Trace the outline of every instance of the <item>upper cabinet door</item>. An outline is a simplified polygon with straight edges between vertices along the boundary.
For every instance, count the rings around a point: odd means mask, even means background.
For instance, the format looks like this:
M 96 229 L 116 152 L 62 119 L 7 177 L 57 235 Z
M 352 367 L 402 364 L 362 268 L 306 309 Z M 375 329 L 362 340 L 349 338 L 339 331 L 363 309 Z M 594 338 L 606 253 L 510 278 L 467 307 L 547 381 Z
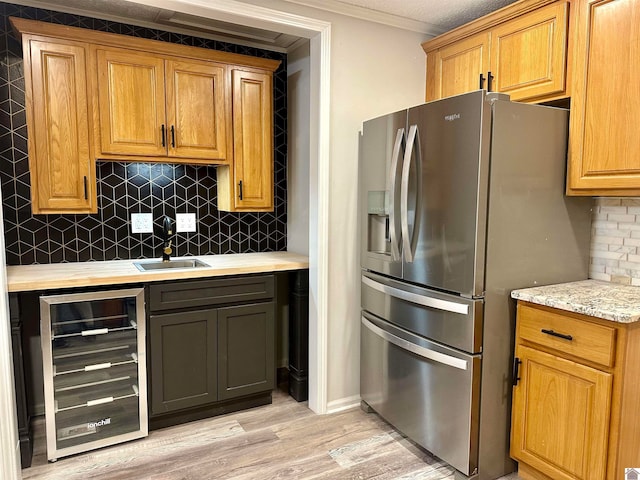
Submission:
M 225 102 L 226 94 L 226 66 L 211 63 L 167 60 L 166 65 L 166 86 L 168 138 L 168 154 L 172 157 L 179 157 L 226 160 L 229 156 L 227 150 L 227 123 L 229 119 Z
M 483 32 L 442 48 L 435 52 L 435 97 L 426 100 L 432 100 L 460 94 L 487 87 L 487 82 L 486 78 L 489 64 L 489 51 L 491 38 L 489 33 Z M 481 82 L 481 74 L 485 80 Z
M 235 69 L 232 73 L 233 89 L 233 120 L 235 207 L 239 210 L 245 209 L 253 211 L 273 210 L 273 171 L 272 80 L 270 74 Z
M 640 109 L 640 90 L 637 85 L 640 74 L 640 2 L 633 0 L 583 0 L 578 3 L 577 33 L 572 80 L 568 181 L 567 193 L 575 195 L 593 195 L 640 196 L 640 136 L 638 130 L 637 113 Z
M 559 2 L 544 7 L 497 26 L 491 31 L 491 71 L 494 76 L 492 90 L 509 94 L 512 101 L 565 93 L 565 88 L 568 17 L 569 6 L 567 2 Z
M 166 155 L 166 136 L 164 72 L 164 61 L 161 57 L 118 49 L 105 49 L 99 48 L 97 53 L 99 115 L 101 144 L 101 153 L 114 154 L 153 156 Z
M 90 129 L 87 96 L 86 62 L 87 48 L 85 44 L 63 41 L 59 43 L 32 40 L 24 42 L 26 97 L 33 213 L 96 213 L 95 188 L 95 164 L 90 155 Z

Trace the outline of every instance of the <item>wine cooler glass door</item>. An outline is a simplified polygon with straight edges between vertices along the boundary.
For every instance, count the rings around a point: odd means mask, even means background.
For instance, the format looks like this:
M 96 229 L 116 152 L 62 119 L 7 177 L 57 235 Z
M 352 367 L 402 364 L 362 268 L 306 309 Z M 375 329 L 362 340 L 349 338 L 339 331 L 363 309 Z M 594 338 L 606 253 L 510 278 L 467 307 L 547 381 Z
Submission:
M 143 288 L 102 292 L 44 296 L 40 298 L 43 363 L 45 382 L 45 403 L 47 446 L 49 460 L 101 447 L 147 435 L 146 380 L 144 345 L 144 328 L 145 322 Z

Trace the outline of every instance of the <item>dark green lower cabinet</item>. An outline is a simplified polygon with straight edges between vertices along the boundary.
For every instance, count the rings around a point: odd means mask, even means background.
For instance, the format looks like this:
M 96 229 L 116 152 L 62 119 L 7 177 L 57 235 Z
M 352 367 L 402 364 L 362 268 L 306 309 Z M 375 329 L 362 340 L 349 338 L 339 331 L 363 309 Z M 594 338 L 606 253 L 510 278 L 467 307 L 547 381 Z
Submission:
M 256 304 L 228 307 L 218 309 L 218 400 L 226 400 L 238 397 L 271 390 L 275 388 L 275 342 L 274 303 L 269 303 Z
M 151 414 L 160 414 L 209 404 L 217 400 L 217 309 L 195 311 L 151 315 L 149 319 L 149 328 L 151 355 L 150 367 L 151 371 Z

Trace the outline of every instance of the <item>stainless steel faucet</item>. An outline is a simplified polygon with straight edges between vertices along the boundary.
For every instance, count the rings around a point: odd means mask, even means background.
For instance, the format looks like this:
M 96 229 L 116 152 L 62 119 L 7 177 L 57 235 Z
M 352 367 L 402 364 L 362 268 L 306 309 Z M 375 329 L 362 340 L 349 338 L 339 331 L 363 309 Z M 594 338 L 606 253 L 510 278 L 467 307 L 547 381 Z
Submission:
M 170 238 L 173 234 L 173 225 L 171 220 L 168 216 L 164 216 L 163 223 L 163 228 L 162 233 L 163 241 L 162 262 L 169 262 L 172 251 L 171 245 L 173 240 Z

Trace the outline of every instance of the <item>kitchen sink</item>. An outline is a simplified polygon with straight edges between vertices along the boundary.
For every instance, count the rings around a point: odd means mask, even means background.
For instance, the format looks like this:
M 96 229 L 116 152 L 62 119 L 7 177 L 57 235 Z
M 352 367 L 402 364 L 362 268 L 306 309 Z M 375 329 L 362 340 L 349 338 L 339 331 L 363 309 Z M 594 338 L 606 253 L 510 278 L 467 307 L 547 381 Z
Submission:
M 197 259 L 180 259 L 178 260 L 171 260 L 167 262 L 164 262 L 160 260 L 154 261 L 147 261 L 133 262 L 138 270 L 143 271 L 149 271 L 171 269 L 184 269 L 205 267 L 209 267 L 209 265 Z

